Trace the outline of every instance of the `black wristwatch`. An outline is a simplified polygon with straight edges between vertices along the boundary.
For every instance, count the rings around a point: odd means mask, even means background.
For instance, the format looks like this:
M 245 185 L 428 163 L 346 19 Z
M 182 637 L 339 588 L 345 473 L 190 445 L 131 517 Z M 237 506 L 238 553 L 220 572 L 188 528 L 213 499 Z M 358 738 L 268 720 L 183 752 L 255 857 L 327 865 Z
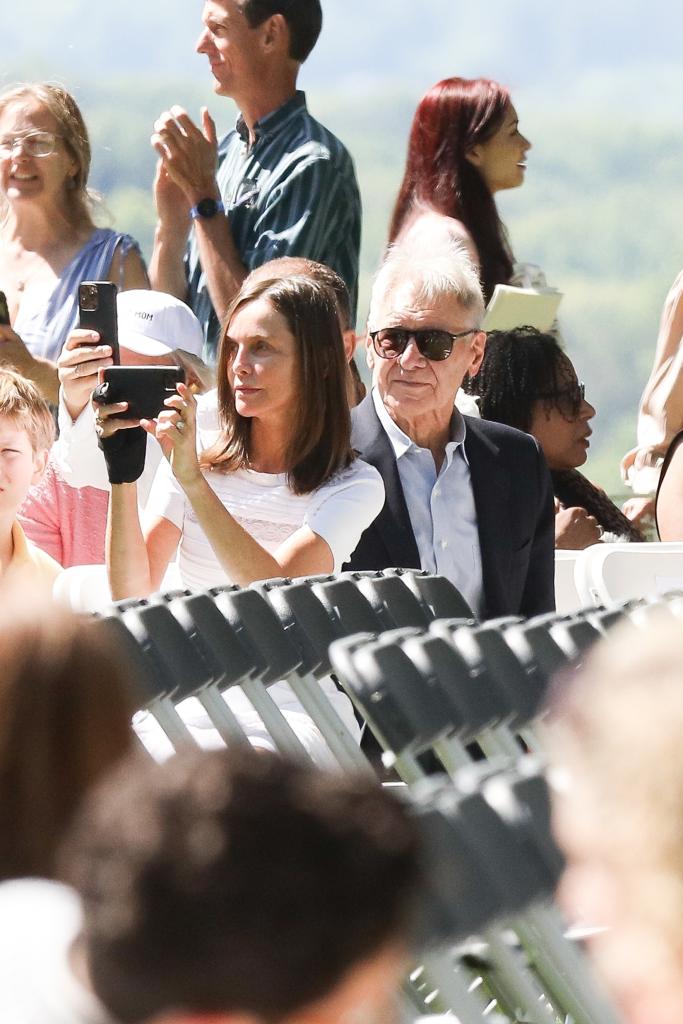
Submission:
M 210 197 L 206 197 L 198 201 L 196 205 L 191 208 L 190 212 L 192 219 L 211 219 L 219 213 L 225 213 L 225 207 L 223 201 Z

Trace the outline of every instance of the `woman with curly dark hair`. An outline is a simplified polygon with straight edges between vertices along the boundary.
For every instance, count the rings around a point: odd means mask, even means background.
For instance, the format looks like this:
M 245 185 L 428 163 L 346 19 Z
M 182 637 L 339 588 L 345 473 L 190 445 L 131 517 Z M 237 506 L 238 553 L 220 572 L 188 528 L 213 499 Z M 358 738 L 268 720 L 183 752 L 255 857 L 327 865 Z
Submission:
M 517 114 L 506 87 L 487 79 L 466 79 L 454 77 L 443 80 L 432 87 L 420 101 L 412 122 L 405 173 L 391 220 L 389 241 L 393 242 L 412 227 L 421 214 L 432 213 L 448 219 L 447 227 L 452 235 L 462 240 L 479 269 L 485 297 L 488 302 L 497 283 L 532 284 L 526 280 L 515 280 L 514 259 L 505 228 L 496 209 L 495 193 L 520 186 L 524 180 L 527 154 L 532 145 L 520 132 Z
M 467 391 L 478 396 L 481 416 L 533 434 L 542 449 L 551 472 L 556 500 L 556 547 L 582 549 L 600 541 L 607 532 L 618 540 L 643 541 L 644 536 L 603 492 L 584 477 L 576 468 L 586 462 L 591 432 L 589 421 L 595 416 L 595 409 L 585 398 L 584 385 L 579 382 L 573 365 L 554 337 L 529 327 L 489 334 L 483 363 L 476 377 L 467 383 Z

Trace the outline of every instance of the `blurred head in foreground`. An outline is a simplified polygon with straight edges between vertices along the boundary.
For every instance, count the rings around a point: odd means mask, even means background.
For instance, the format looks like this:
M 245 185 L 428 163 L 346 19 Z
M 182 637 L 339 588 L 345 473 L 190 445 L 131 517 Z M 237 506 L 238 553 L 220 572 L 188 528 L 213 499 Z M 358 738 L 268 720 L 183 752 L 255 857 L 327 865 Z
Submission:
M 386 1019 L 405 963 L 407 922 L 418 876 L 416 836 L 403 807 L 372 780 L 322 773 L 310 766 L 288 763 L 271 754 L 225 750 L 182 753 L 162 765 L 129 761 L 87 803 L 65 855 L 66 876 L 83 898 L 83 946 L 93 989 L 109 1011 L 124 1024 L 146 1021 L 196 1021 L 325 1022 Z
M 53 877 L 55 853 L 86 790 L 133 746 L 131 719 L 135 709 L 129 678 L 119 653 L 105 644 L 86 623 L 39 599 L 33 592 L 4 588 L 0 597 L 0 824 L 0 880 L 23 876 Z
M 606 925 L 608 930 L 591 940 L 596 961 L 627 1021 L 639 1024 L 672 1024 L 683 1019 L 683 685 L 683 634 L 680 623 L 660 623 L 645 631 L 621 626 L 595 650 L 560 714 L 556 758 L 568 771 L 555 808 L 556 834 L 569 860 L 561 894 L 570 914 L 591 925 Z

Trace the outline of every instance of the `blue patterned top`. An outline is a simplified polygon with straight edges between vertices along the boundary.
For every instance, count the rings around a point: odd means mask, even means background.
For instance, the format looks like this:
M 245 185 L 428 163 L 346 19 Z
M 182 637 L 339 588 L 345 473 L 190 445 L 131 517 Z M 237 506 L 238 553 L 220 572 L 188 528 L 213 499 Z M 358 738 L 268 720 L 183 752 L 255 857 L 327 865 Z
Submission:
M 356 310 L 361 222 L 361 202 L 353 163 L 347 150 L 337 138 L 309 114 L 304 93 L 299 91 L 288 101 L 255 124 L 255 143 L 249 149 L 247 128 L 240 116 L 236 128 L 220 142 L 217 182 L 226 209 L 232 236 L 241 258 L 249 270 L 280 256 L 301 256 L 329 265 L 343 277 L 350 291 L 352 316 Z M 185 259 L 189 285 L 188 301 L 201 322 L 207 339 L 204 358 L 215 359 L 219 328 L 201 267 L 197 242 L 193 232 Z
M 139 252 L 139 245 L 130 235 L 117 233 L 110 229 L 95 229 L 90 237 L 63 270 L 46 300 L 30 308 L 23 296 L 13 328 L 33 355 L 56 361 L 67 338 L 73 329 L 78 326 L 79 311 L 78 304 L 78 287 L 83 280 L 107 280 L 114 254 L 118 246 L 122 258 L 133 248 Z

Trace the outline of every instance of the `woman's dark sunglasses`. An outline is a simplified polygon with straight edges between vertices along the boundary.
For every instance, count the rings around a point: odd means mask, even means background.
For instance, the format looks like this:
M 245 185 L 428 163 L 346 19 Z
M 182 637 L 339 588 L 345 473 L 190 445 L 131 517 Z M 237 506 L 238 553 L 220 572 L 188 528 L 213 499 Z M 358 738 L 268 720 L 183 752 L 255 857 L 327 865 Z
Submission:
M 550 402 L 556 407 L 562 416 L 569 420 L 576 418 L 579 414 L 585 400 L 585 384 L 578 381 L 575 385 L 538 395 L 539 399 Z
M 394 359 L 400 356 L 405 350 L 410 341 L 414 341 L 421 355 L 431 361 L 443 361 L 450 356 L 455 341 L 478 331 L 477 327 L 454 334 L 440 329 L 427 328 L 416 330 L 412 330 L 396 327 L 369 332 L 373 343 L 374 349 L 379 356 L 386 359 Z

